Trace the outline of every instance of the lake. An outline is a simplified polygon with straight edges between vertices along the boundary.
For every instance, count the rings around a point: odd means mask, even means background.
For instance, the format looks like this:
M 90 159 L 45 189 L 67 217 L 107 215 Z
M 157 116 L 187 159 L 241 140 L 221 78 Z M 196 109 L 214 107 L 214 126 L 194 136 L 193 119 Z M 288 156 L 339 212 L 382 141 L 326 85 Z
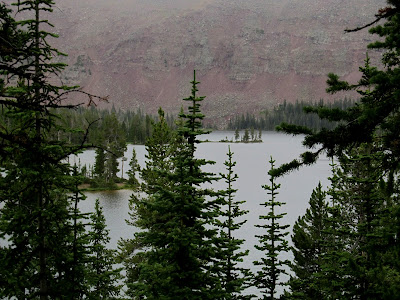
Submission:
M 216 142 L 226 137 L 233 140 L 234 132 L 224 131 L 218 131 L 201 137 L 214 142 L 200 143 L 196 154 L 199 158 L 216 161 L 215 165 L 207 166 L 207 170 L 216 173 L 225 172 L 224 162 L 227 158 L 228 145 L 234 154 L 233 159 L 237 164 L 234 170 L 239 177 L 234 188 L 238 189 L 235 200 L 247 200 L 242 208 L 250 211 L 245 217 L 247 221 L 235 237 L 245 239 L 245 247 L 251 251 L 244 263 L 247 267 L 254 269 L 252 262 L 260 258 L 262 254 L 253 247 L 259 242 L 254 235 L 262 234 L 262 230 L 253 226 L 260 223 L 259 214 L 268 214 L 260 204 L 268 199 L 267 191 L 262 189 L 262 185 L 269 184 L 269 178 L 267 173 L 270 167 L 268 162 L 271 156 L 276 160 L 276 166 L 298 157 L 305 149 L 302 145 L 302 136 L 291 136 L 274 132 L 262 132 L 263 143 L 220 143 Z M 287 213 L 281 224 L 288 224 L 292 226 L 296 219 L 305 212 L 312 191 L 317 185 L 319 181 L 326 187 L 328 183 L 327 179 L 330 175 L 330 162 L 326 157 L 322 157 L 316 164 L 310 167 L 304 167 L 276 180 L 281 186 L 277 200 L 281 202 L 286 202 L 281 211 Z M 95 199 L 98 198 L 103 208 L 111 239 L 109 246 L 115 249 L 120 238 L 129 238 L 134 236 L 135 228 L 126 225 L 125 221 L 129 216 L 128 200 L 133 191 L 119 189 L 118 191 L 96 192 L 86 192 L 87 199 L 81 203 L 81 209 L 85 212 L 93 211 Z M 139 164 L 144 167 L 145 157 L 145 147 L 141 145 L 129 145 L 125 156 L 128 160 L 124 162 L 124 178 L 129 167 L 128 163 L 131 159 L 132 147 L 135 147 Z M 90 150 L 80 154 L 77 158 L 73 158 L 77 163 L 94 165 L 94 151 Z M 224 182 L 213 183 L 213 189 L 225 189 Z M 122 159 L 119 166 L 122 170 Z

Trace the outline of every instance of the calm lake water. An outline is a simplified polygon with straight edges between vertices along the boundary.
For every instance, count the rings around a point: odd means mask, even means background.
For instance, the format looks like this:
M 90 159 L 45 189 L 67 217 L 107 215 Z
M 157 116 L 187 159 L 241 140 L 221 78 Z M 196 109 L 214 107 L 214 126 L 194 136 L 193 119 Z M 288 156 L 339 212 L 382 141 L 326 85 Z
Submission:
M 259 205 L 268 199 L 267 191 L 262 189 L 262 185 L 269 184 L 269 178 L 267 173 L 270 167 L 268 162 L 271 156 L 276 160 L 276 166 L 294 159 L 305 150 L 302 144 L 302 137 L 297 136 L 293 137 L 284 134 L 272 132 L 263 132 L 263 143 L 246 144 L 240 143 L 220 143 L 214 142 L 198 144 L 197 157 L 217 162 L 206 170 L 216 173 L 225 172 L 223 163 L 227 158 L 228 145 L 234 154 L 233 160 L 237 162 L 235 170 L 239 177 L 234 188 L 238 189 L 236 200 L 247 200 L 242 208 L 250 211 L 244 218 L 248 220 L 237 234 L 237 238 L 241 238 L 246 240 L 244 247 L 250 250 L 250 254 L 244 262 L 246 266 L 254 270 L 252 263 L 263 255 L 253 247 L 259 242 L 254 236 L 263 234 L 262 230 L 253 226 L 260 223 L 259 215 L 268 213 Z M 281 184 L 277 200 L 286 203 L 280 211 L 287 213 L 281 224 L 293 224 L 298 217 L 303 214 L 307 206 L 312 191 L 317 185 L 319 181 L 326 187 L 328 183 L 327 179 L 330 175 L 329 160 L 323 157 L 313 166 L 303 168 L 278 179 L 277 183 Z M 86 212 L 93 211 L 95 199 L 98 198 L 103 208 L 111 239 L 109 247 L 116 249 L 119 238 L 132 238 L 136 229 L 125 224 L 125 219 L 129 218 L 128 200 L 133 191 L 126 190 L 105 192 L 86 192 L 87 199 L 81 203 L 81 209 Z M 141 145 L 129 145 L 125 156 L 128 160 L 124 162 L 124 177 L 129 167 L 128 163 L 131 159 L 132 147 L 135 147 L 139 164 L 144 167 L 145 157 L 145 148 Z M 227 136 L 229 140 L 233 139 L 234 133 L 221 131 L 202 136 L 211 141 L 219 141 Z M 94 151 L 87 151 L 74 160 L 78 163 L 94 165 Z M 225 189 L 224 182 L 213 183 L 213 189 Z

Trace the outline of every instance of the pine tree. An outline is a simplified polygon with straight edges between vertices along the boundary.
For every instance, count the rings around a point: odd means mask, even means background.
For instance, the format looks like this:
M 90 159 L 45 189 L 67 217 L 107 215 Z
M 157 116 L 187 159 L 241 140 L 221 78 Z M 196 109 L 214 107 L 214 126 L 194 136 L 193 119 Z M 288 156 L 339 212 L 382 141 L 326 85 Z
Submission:
M 97 148 L 96 150 L 95 163 L 94 168 L 94 172 L 97 177 L 102 178 L 104 177 L 105 165 L 105 154 L 103 149 L 101 148 Z
M 47 83 L 46 78 L 47 71 L 54 73 L 61 69 L 61 65 L 49 63 L 47 57 L 56 52 L 46 44 L 40 43 L 48 37 L 49 33 L 39 30 L 40 22 L 47 23 L 40 19 L 40 13 L 52 5 L 41 1 L 27 2 L 18 3 L 20 9 L 25 9 L 36 16 L 23 22 L 25 26 L 10 19 L 6 20 L 13 28 L 13 34 L 18 32 L 18 36 L 5 36 L 9 43 L 5 43 L 14 54 L 9 56 L 3 52 L 1 60 L 6 62 L 1 67 L 3 76 L 1 93 L 2 104 L 8 106 L 9 110 L 7 117 L 14 121 L 11 128 L 2 126 L 2 139 L 1 150 L 6 168 L 1 197 L 3 204 L 1 218 L 1 236 L 9 242 L 3 253 L 2 268 L 10 268 L 6 272 L 9 279 L 6 285 L 2 287 L 4 292 L 3 296 L 10 297 L 24 298 L 25 294 L 36 295 L 44 300 L 58 284 L 57 280 L 52 280 L 51 257 L 59 261 L 66 258 L 66 253 L 53 248 L 54 241 L 63 246 L 67 241 L 54 230 L 56 217 L 64 229 L 68 218 L 67 197 L 61 192 L 56 192 L 55 188 L 66 181 L 63 178 L 69 170 L 60 164 L 60 158 L 64 154 L 57 144 L 50 144 L 46 138 L 47 128 L 53 124 L 54 117 L 46 112 L 47 103 L 54 104 L 60 89 Z M 10 86 L 10 77 L 19 79 L 16 86 Z M 13 184 L 9 175 L 19 179 Z M 9 265 L 14 258 L 18 260 L 15 265 Z M 42 58 L 46 61 L 41 64 Z M 52 166 L 54 160 L 56 166 Z
M 359 67 L 363 77 L 355 84 L 340 80 L 339 76 L 330 73 L 327 81 L 328 85 L 327 92 L 334 93 L 341 91 L 349 91 L 353 90 L 359 93 L 360 99 L 356 104 L 346 109 L 332 108 L 325 106 L 304 108 L 306 112 L 317 114 L 320 119 L 336 122 L 340 124 L 332 130 L 322 129 L 316 132 L 306 127 L 283 123 L 277 128 L 291 134 L 305 134 L 304 145 L 311 149 L 316 146 L 316 151 L 307 151 L 298 159 L 283 165 L 276 170 L 276 174 L 282 174 L 305 165 L 314 163 L 321 153 L 326 151 L 329 157 L 341 156 L 344 151 L 355 146 L 376 141 L 376 137 L 381 138 L 379 147 L 384 154 L 385 169 L 398 169 L 400 153 L 397 146 L 400 134 L 400 118 L 399 111 L 400 105 L 399 96 L 400 66 L 400 45 L 398 33 L 400 29 L 400 3 L 396 0 L 387 0 L 387 7 L 379 9 L 376 15 L 376 20 L 362 27 L 345 31 L 349 32 L 358 31 L 371 26 L 369 33 L 379 35 L 379 40 L 368 45 L 368 48 L 380 50 L 382 54 L 381 62 L 383 66 L 381 70 L 371 65 L 367 54 L 364 66 Z M 383 25 L 376 25 L 379 21 L 383 21 Z
M 127 171 L 128 177 L 128 183 L 133 187 L 137 187 L 139 184 L 139 182 L 137 178 L 136 177 L 136 173 L 140 172 L 140 166 L 138 163 L 136 155 L 136 151 L 134 147 L 132 149 L 132 157 L 129 163 L 130 168 L 128 172 Z
M 115 257 L 115 250 L 107 249 L 107 245 L 110 241 L 109 232 L 106 228 L 105 219 L 98 199 L 96 199 L 95 206 L 95 210 L 90 217 L 91 219 L 91 229 L 89 232 L 89 237 L 91 244 L 91 253 L 89 258 L 88 283 L 91 289 L 87 298 L 96 300 L 101 299 L 112 299 L 118 295 L 121 287 L 118 282 L 121 278 L 120 269 L 114 269 Z
M 289 266 L 289 260 L 282 260 L 279 256 L 289 251 L 288 241 L 284 238 L 289 234 L 286 230 L 290 225 L 280 225 L 278 220 L 281 220 L 286 213 L 277 213 L 276 209 L 282 206 L 284 203 L 276 201 L 276 197 L 279 193 L 278 192 L 280 185 L 275 182 L 275 177 L 270 170 L 270 185 L 263 185 L 263 189 L 267 190 L 270 197 L 270 199 L 260 205 L 268 209 L 268 213 L 265 215 L 260 215 L 259 218 L 267 223 L 265 224 L 255 226 L 263 229 L 267 232 L 265 234 L 255 236 L 259 239 L 259 245 L 255 245 L 255 248 L 263 252 L 263 257 L 258 261 L 254 261 L 255 266 L 261 266 L 261 270 L 259 270 L 255 276 L 254 283 L 264 295 L 264 299 L 276 299 L 276 289 L 280 284 L 279 280 L 281 275 L 286 273 L 285 267 Z M 271 156 L 270 162 L 272 171 L 274 170 L 274 161 Z
M 331 198 L 329 205 L 324 204 L 322 208 L 324 219 L 319 215 L 308 220 L 318 219 L 317 223 L 306 222 L 296 223 L 294 228 L 295 262 L 293 269 L 297 276 L 290 281 L 293 299 L 335 299 L 339 298 L 350 299 L 388 299 L 395 298 L 398 293 L 398 279 L 399 269 L 395 253 L 398 246 L 396 241 L 397 219 L 392 213 L 398 209 L 397 196 L 387 192 L 391 179 L 382 172 L 382 153 L 374 152 L 372 145 L 364 145 L 356 150 L 350 151 L 341 157 L 339 166 L 332 164 L 333 174 L 330 179 L 331 187 L 328 192 Z M 315 207 L 321 207 L 313 205 L 309 208 L 307 212 L 315 211 Z M 318 234 L 311 237 L 310 232 Z M 317 252 L 315 246 L 319 246 Z M 305 219 L 307 215 L 300 220 Z
M 152 135 L 147 140 L 145 145 L 146 147 L 146 167 L 141 172 L 141 176 L 143 180 L 142 189 L 145 192 L 150 195 L 154 193 L 154 188 L 158 185 L 166 187 L 169 183 L 165 176 L 160 176 L 160 171 L 172 172 L 174 168 L 172 158 L 176 152 L 178 143 L 176 134 L 167 123 L 165 118 L 164 111 L 159 107 L 158 114 L 158 122 L 153 124 Z
M 71 220 L 71 225 L 65 228 L 66 229 L 64 233 L 66 236 L 70 235 L 70 240 L 67 245 L 70 255 L 64 266 L 66 282 L 61 283 L 69 286 L 64 288 L 70 291 L 69 295 L 71 298 L 78 299 L 88 295 L 90 288 L 87 279 L 87 263 L 90 251 L 89 246 L 90 242 L 86 230 L 88 214 L 81 213 L 78 206 L 80 201 L 84 201 L 86 197 L 80 192 L 78 185 L 83 181 L 78 174 L 78 167 L 75 165 L 72 169 L 72 173 L 74 176 L 72 179 L 74 187 L 72 193 L 69 197 L 71 204 L 69 208 L 69 212 Z M 72 227 L 72 234 L 68 233 L 71 229 L 68 227 Z M 60 234 L 63 234 L 59 228 Z
M 293 246 L 292 250 L 294 258 L 291 268 L 294 274 L 289 281 L 289 285 L 291 289 L 291 299 L 323 299 L 318 277 L 321 271 L 321 264 L 322 256 L 325 250 L 324 240 L 326 242 L 326 231 L 328 227 L 328 204 L 326 200 L 326 194 L 322 189 L 321 182 L 313 191 L 309 201 L 309 207 L 303 216 L 298 218 L 293 227 L 293 233 L 292 238 Z
M 115 113 L 110 114 L 107 112 L 103 117 L 99 132 L 96 141 L 97 147 L 96 152 L 95 173 L 98 180 L 97 180 L 100 185 L 106 184 L 113 186 L 117 179 L 118 165 L 118 158 L 123 157 L 124 153 L 126 150 L 126 142 L 125 135 Z
M 66 65 L 52 62 L 52 58 L 63 54 L 49 45 L 49 38 L 57 36 L 44 30 L 49 24 L 47 20 L 42 19 L 42 14 L 51 12 L 54 2 L 46 0 L 20 1 L 15 3 L 16 13 L 20 21 L 17 22 L 10 16 L 11 12 L 3 2 L 0 5 L 0 35 L 2 40 L 0 48 L 0 74 L 0 104 L 8 110 L 0 126 L 0 149 L 3 175 L 0 180 L 0 202 L 2 203 L 0 217 L 0 238 L 8 242 L 1 250 L 0 263 L 0 297 L 23 299 L 76 298 L 77 290 L 71 289 L 71 285 L 84 279 L 80 270 L 84 262 L 83 252 L 70 253 L 71 248 L 80 249 L 84 246 L 78 239 L 79 223 L 79 215 L 71 206 L 78 201 L 78 197 L 68 197 L 75 192 L 76 183 L 71 168 L 65 161 L 68 156 L 77 152 L 83 148 L 86 140 L 81 140 L 79 146 L 71 145 L 67 139 L 59 139 L 51 134 L 55 127 L 64 133 L 68 131 L 57 124 L 58 112 L 62 109 L 74 108 L 74 105 L 64 105 L 62 100 L 72 89 L 61 85 L 53 84 L 53 80 Z M 71 277 L 71 267 L 78 271 Z
M 240 137 L 239 133 L 239 129 L 236 128 L 235 131 L 235 136 L 234 137 L 236 142 L 238 142 Z
M 103 131 L 103 136 L 104 146 L 107 151 L 105 153 L 105 177 L 107 182 L 114 182 L 117 177 L 118 170 L 118 165 L 117 158 L 122 157 L 126 149 L 126 140 L 124 134 L 121 129 L 120 124 L 114 112 L 104 118 L 102 125 Z
M 219 236 L 216 244 L 219 251 L 218 259 L 213 266 L 213 271 L 219 279 L 226 294 L 225 299 L 252 299 L 251 295 L 246 296 L 241 293 L 249 286 L 252 275 L 249 269 L 240 266 L 244 259 L 248 254 L 250 250 L 240 250 L 246 240 L 235 238 L 235 232 L 240 229 L 247 220 L 238 221 L 239 218 L 242 218 L 249 212 L 239 207 L 246 201 L 235 201 L 235 194 L 237 190 L 233 186 L 238 177 L 234 170 L 236 163 L 232 160 L 233 154 L 229 147 L 227 155 L 228 157 L 224 164 L 226 168 L 226 173 L 219 173 L 227 186 L 226 190 L 220 191 L 221 195 L 220 197 L 221 201 L 217 214 L 219 217 L 214 220 L 215 226 L 219 227 Z
M 250 130 L 251 141 L 254 142 L 258 139 L 257 138 L 254 127 L 251 127 Z
M 242 142 L 247 143 L 250 141 L 250 136 L 248 128 L 247 130 L 246 128 L 244 134 L 242 138 Z
M 160 108 L 158 112 L 159 120 L 153 124 L 152 134 L 147 140 L 145 145 L 146 149 L 146 157 L 145 168 L 140 170 L 140 176 L 142 180 L 139 190 L 132 194 L 130 201 L 130 220 L 126 220 L 128 224 L 139 228 L 147 228 L 158 222 L 164 222 L 165 218 L 156 211 L 147 209 L 148 203 L 153 202 L 153 195 L 161 186 L 165 191 L 173 185 L 166 177 L 164 172 L 172 172 L 174 168 L 172 158 L 175 153 L 177 148 L 176 135 L 168 125 L 164 116 L 164 111 Z M 126 271 L 127 295 L 131 297 L 135 297 L 135 291 L 132 286 L 138 279 L 138 270 L 137 266 L 144 261 L 144 254 L 140 251 L 144 251 L 145 245 L 139 236 L 132 239 L 123 239 L 119 241 L 119 260 L 124 264 Z
M 398 275 L 400 270 L 397 265 L 395 252 L 397 247 L 396 238 L 396 224 L 390 212 L 398 207 L 398 203 L 392 195 L 388 197 L 384 189 L 386 179 L 381 167 L 383 154 L 379 152 L 371 152 L 373 148 L 371 145 L 363 145 L 356 150 L 351 151 L 340 159 L 340 167 L 335 168 L 332 179 L 332 187 L 329 192 L 333 201 L 329 220 L 331 224 L 327 231 L 329 233 L 327 241 L 332 240 L 326 250 L 323 268 L 328 277 L 323 289 L 328 296 L 334 292 L 338 295 L 345 295 L 349 298 L 370 299 L 383 299 L 395 297 L 398 292 Z M 337 290 L 332 291 L 332 282 L 336 282 Z M 386 286 L 380 289 L 384 281 Z M 337 262 L 342 262 L 338 266 Z
M 201 167 L 209 163 L 194 156 L 198 141 L 197 136 L 206 132 L 201 127 L 201 120 L 205 117 L 200 111 L 200 103 L 204 98 L 196 95 L 198 83 L 194 77 L 191 96 L 183 100 L 190 102 L 188 113 L 180 114 L 183 124 L 178 130 L 178 146 L 172 159 L 173 170 L 169 172 L 159 171 L 160 176 L 164 177 L 171 185 L 167 187 L 156 185 L 150 201 L 143 203 L 145 207 L 142 211 L 145 215 L 150 215 L 152 223 L 146 222 L 141 224 L 144 230 L 135 234 L 135 239 L 141 245 L 146 247 L 146 251 L 139 253 L 140 261 L 136 267 L 137 281 L 129 283 L 135 298 L 190 299 L 216 299 L 221 297 L 222 291 L 216 279 L 207 272 L 215 251 L 213 244 L 216 231 L 206 227 L 214 216 L 215 209 L 212 202 L 205 197 L 212 192 L 199 188 L 200 184 L 215 180 L 211 174 L 202 171 Z
M 399 58 L 400 2 L 389 0 L 387 7 L 378 10 L 375 20 L 365 26 L 348 31 L 358 31 L 371 26 L 370 33 L 379 35 L 379 40 L 367 46 L 371 49 L 382 50 L 382 67 L 373 67 L 367 54 L 364 66 L 360 67 L 362 77 L 356 85 L 342 80 L 336 74 L 329 74 L 327 91 L 331 93 L 354 90 L 360 94 L 360 100 L 348 109 L 320 107 L 316 108 L 307 108 L 306 112 L 315 113 L 322 119 L 339 122 L 338 126 L 332 130 L 323 129 L 316 132 L 304 127 L 282 124 L 279 128 L 289 133 L 305 134 L 304 145 L 310 148 L 316 146 L 317 150 L 303 153 L 300 159 L 281 166 L 274 175 L 282 174 L 305 164 L 313 163 L 322 152 L 326 151 L 329 157 L 338 157 L 341 162 L 340 167 L 334 177 L 335 181 L 340 183 L 330 191 L 333 202 L 328 219 L 330 225 L 327 231 L 327 247 L 322 266 L 323 273 L 321 289 L 327 298 L 386 299 L 396 298 L 398 294 L 398 269 L 396 252 L 400 249 L 398 237 L 399 228 L 398 191 L 399 153 L 398 149 L 400 121 L 399 108 Z

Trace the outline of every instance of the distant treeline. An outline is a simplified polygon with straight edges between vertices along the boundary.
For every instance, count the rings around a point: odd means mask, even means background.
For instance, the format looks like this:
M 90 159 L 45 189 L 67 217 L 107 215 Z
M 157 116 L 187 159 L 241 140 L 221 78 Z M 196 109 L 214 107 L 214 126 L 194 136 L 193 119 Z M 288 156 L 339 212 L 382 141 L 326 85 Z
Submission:
M 87 134 L 86 140 L 88 144 L 99 144 L 104 138 L 104 132 L 111 132 L 119 136 L 119 140 L 124 140 L 129 143 L 138 144 L 144 144 L 147 138 L 151 136 L 152 132 L 152 122 L 156 121 L 156 117 L 152 115 L 144 113 L 141 109 L 134 111 L 125 111 L 113 109 L 109 110 L 101 110 L 94 107 L 89 108 L 79 108 L 75 110 L 66 109 L 59 111 L 60 115 L 59 124 L 71 129 L 67 132 L 61 132 L 54 130 L 53 134 L 57 134 L 59 140 L 67 140 L 72 144 L 78 143 L 82 140 L 82 136 Z M 166 114 L 166 120 L 170 126 L 174 127 L 174 119 Z M 80 130 L 75 129 L 80 128 Z
M 343 100 L 337 100 L 331 103 L 326 103 L 322 100 L 313 103 L 309 102 L 297 101 L 294 103 L 289 103 L 286 101 L 278 105 L 271 110 L 265 110 L 256 115 L 249 113 L 238 115 L 231 119 L 227 128 L 229 130 L 242 130 L 252 128 L 260 130 L 275 130 L 275 127 L 283 122 L 293 124 L 304 126 L 313 129 L 318 130 L 322 128 L 333 129 L 338 123 L 320 119 L 316 114 L 304 112 L 303 108 L 309 106 L 325 106 L 331 108 L 338 108 L 345 109 L 354 104 L 354 100 L 345 99 Z
M 104 138 L 105 132 L 111 132 L 118 135 L 119 139 L 134 144 L 144 144 L 147 138 L 151 136 L 152 132 L 152 122 L 157 121 L 157 116 L 144 113 L 141 109 L 134 111 L 129 110 L 127 111 L 113 109 L 109 110 L 102 110 L 95 107 L 85 108 L 80 107 L 76 109 L 60 109 L 57 111 L 58 117 L 59 128 L 68 128 L 67 131 L 58 130 L 56 126 L 51 133 L 58 141 L 66 140 L 71 144 L 79 144 L 85 134 L 87 144 L 99 144 Z M 324 105 L 333 108 L 338 108 L 345 109 L 351 106 L 355 102 L 348 99 L 344 99 L 330 103 L 326 103 L 322 100 L 316 103 L 302 102 L 289 103 L 285 101 L 271 110 L 266 110 L 256 114 L 247 113 L 235 116 L 229 123 L 226 130 L 243 130 L 247 129 L 266 130 L 275 130 L 276 126 L 283 122 L 305 126 L 317 130 L 323 127 L 331 129 L 338 124 L 320 119 L 316 114 L 307 114 L 302 109 L 307 106 L 320 106 Z M 165 118 L 167 123 L 171 128 L 175 128 L 175 117 L 167 114 Z M 6 118 L 8 122 L 12 122 L 7 116 L 7 109 L 2 105 L 0 112 L 0 119 Z

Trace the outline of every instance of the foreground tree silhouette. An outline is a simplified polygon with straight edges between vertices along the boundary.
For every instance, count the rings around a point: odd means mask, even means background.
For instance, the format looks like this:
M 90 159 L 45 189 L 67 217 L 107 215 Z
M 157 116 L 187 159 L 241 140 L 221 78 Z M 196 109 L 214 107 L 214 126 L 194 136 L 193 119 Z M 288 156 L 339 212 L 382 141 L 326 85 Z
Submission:
M 335 243 L 328 244 L 324 254 L 321 274 L 327 274 L 338 283 L 336 291 L 332 290 L 332 281 L 329 277 L 320 289 L 327 295 L 331 295 L 334 291 L 337 295 L 344 295 L 348 298 L 369 299 L 387 299 L 396 298 L 399 292 L 399 279 L 400 270 L 398 265 L 396 252 L 399 246 L 397 238 L 398 221 L 395 215 L 399 208 L 397 189 L 394 196 L 388 189 L 392 190 L 386 176 L 381 167 L 383 154 L 375 151 L 372 145 L 366 144 L 343 155 L 340 160 L 340 166 L 335 168 L 332 178 L 332 188 L 328 191 L 332 198 L 332 205 L 329 218 L 330 225 L 326 232 L 325 241 L 331 240 Z M 339 268 L 331 268 L 337 264 Z
M 198 135 L 208 133 L 201 128 L 201 120 L 205 117 L 200 111 L 200 102 L 205 98 L 197 96 L 197 82 L 194 76 L 191 96 L 183 100 L 189 102 L 188 113 L 182 112 L 180 116 L 182 123 L 177 132 L 177 147 L 171 158 L 172 169 L 153 169 L 154 174 L 158 174 L 159 178 L 165 178 L 165 184 L 151 185 L 151 197 L 144 199 L 136 204 L 137 209 L 134 213 L 137 219 L 135 224 L 143 230 L 135 234 L 133 243 L 145 248 L 137 250 L 135 271 L 137 280 L 129 283 L 130 293 L 134 298 L 161 299 L 218 299 L 223 297 L 219 282 L 209 271 L 211 261 L 215 252 L 214 239 L 217 231 L 206 226 L 215 215 L 215 209 L 213 201 L 205 196 L 213 196 L 213 192 L 199 187 L 203 183 L 215 181 L 213 175 L 200 170 L 203 166 L 211 163 L 201 159 L 195 158 L 195 154 Z M 145 218 L 150 216 L 150 222 Z
M 80 214 L 72 205 L 79 199 L 67 195 L 76 195 L 76 182 L 70 166 L 65 162 L 67 157 L 83 148 L 84 138 L 79 145 L 70 145 L 67 140 L 53 139 L 51 132 L 55 127 L 62 131 L 68 131 L 57 124 L 57 110 L 73 108 L 75 106 L 63 104 L 63 99 L 72 89 L 52 83 L 65 65 L 60 63 L 53 63 L 51 58 L 64 55 L 50 46 L 49 38 L 56 36 L 43 29 L 51 26 L 48 21 L 41 18 L 42 13 L 50 13 L 55 2 L 47 0 L 27 1 L 15 3 L 15 12 L 22 20 L 17 22 L 10 16 L 11 12 L 3 1 L 0 5 L 0 56 L 0 103 L 6 114 L 0 125 L 0 152 L 1 156 L 0 199 L 1 204 L 0 223 L 0 238 L 7 242 L 1 249 L 0 262 L 0 298 L 35 299 L 43 299 L 78 298 L 85 292 L 83 285 L 71 290 L 71 286 L 78 282 L 85 285 L 85 278 L 81 268 L 86 259 L 84 253 L 84 240 L 78 241 L 78 233 L 81 229 Z M 71 249 L 77 250 L 78 244 L 80 251 L 71 254 Z M 71 275 L 71 269 L 80 270 Z
M 266 215 L 260 215 L 258 219 L 265 221 L 265 224 L 257 225 L 255 226 L 266 231 L 264 234 L 255 236 L 259 239 L 259 245 L 255 245 L 255 248 L 263 252 L 263 257 L 258 261 L 253 262 L 257 266 L 261 266 L 261 270 L 258 271 L 254 279 L 254 283 L 264 295 L 264 299 L 275 299 L 276 289 L 280 284 L 279 280 L 281 275 L 286 273 L 285 267 L 289 266 L 289 260 L 282 260 L 279 256 L 289 251 L 288 241 L 284 238 L 289 234 L 286 230 L 290 225 L 281 225 L 279 222 L 286 213 L 277 213 L 277 209 L 283 205 L 284 203 L 276 201 L 276 198 L 280 185 L 275 182 L 275 176 L 270 173 L 270 185 L 263 185 L 263 188 L 268 191 L 268 195 L 270 195 L 270 199 L 261 204 L 263 206 L 269 211 Z M 270 162 L 272 172 L 274 169 L 274 161 L 271 156 Z
M 221 202 L 217 209 L 219 218 L 215 218 L 214 225 L 219 228 L 219 236 L 216 240 L 218 255 L 218 259 L 214 262 L 213 271 L 221 282 L 222 287 L 226 293 L 225 299 L 251 299 L 253 295 L 242 295 L 242 293 L 250 284 L 252 275 L 250 270 L 239 265 L 248 254 L 249 250 L 240 249 L 246 240 L 236 238 L 235 233 L 248 221 L 242 218 L 249 212 L 239 207 L 246 202 L 234 200 L 237 189 L 234 188 L 234 184 L 239 176 L 233 171 L 236 164 L 233 160 L 233 154 L 229 146 L 227 155 L 227 159 L 224 163 L 227 172 L 219 174 L 227 186 L 225 190 L 220 191 L 220 198 Z
M 328 226 L 328 204 L 326 200 L 326 192 L 323 192 L 321 182 L 313 191 L 309 201 L 309 207 L 303 216 L 298 218 L 293 227 L 293 233 L 292 238 L 293 246 L 292 250 L 294 258 L 291 268 L 294 273 L 289 282 L 291 290 L 290 299 L 323 299 L 318 276 L 321 271 L 322 257 L 327 245 L 325 245 Z
M 338 157 L 341 163 L 339 173 L 335 173 L 335 180 L 341 183 L 331 190 L 333 203 L 330 209 L 328 235 L 336 243 L 328 245 L 322 267 L 321 279 L 325 282 L 320 287 L 325 296 L 364 299 L 390 299 L 398 297 L 398 286 L 399 270 L 397 253 L 400 248 L 399 233 L 399 171 L 400 153 L 399 149 L 400 123 L 400 34 L 400 2 L 396 0 L 388 0 L 388 6 L 379 10 L 374 21 L 362 27 L 346 31 L 357 31 L 369 27 L 372 34 L 376 34 L 380 37 L 379 41 L 369 44 L 368 48 L 381 50 L 382 56 L 381 60 L 383 68 L 373 67 L 367 54 L 364 66 L 360 67 L 362 77 L 357 84 L 353 84 L 340 80 L 336 74 L 329 74 L 327 92 L 332 93 L 340 91 L 357 91 L 360 95 L 360 100 L 349 109 L 307 108 L 307 112 L 318 114 L 320 118 L 340 122 L 334 130 L 324 129 L 314 132 L 307 128 L 286 124 L 281 124 L 280 129 L 293 134 L 305 134 L 304 144 L 309 148 L 316 147 L 317 150 L 303 153 L 300 159 L 283 165 L 274 172 L 275 175 L 283 174 L 304 165 L 313 163 L 324 150 L 331 157 Z
M 157 211 L 147 209 L 148 203 L 153 201 L 153 196 L 161 186 L 165 190 L 172 188 L 172 184 L 159 172 L 171 172 L 175 169 L 172 160 L 177 148 L 176 133 L 169 127 L 164 116 L 164 111 L 160 108 L 158 112 L 159 120 L 152 123 L 152 134 L 147 140 L 145 144 L 146 152 L 146 158 L 145 167 L 140 169 L 140 177 L 142 181 L 139 187 L 131 196 L 129 205 L 130 209 L 130 219 L 126 221 L 130 225 L 139 228 L 147 228 L 158 222 L 164 222 L 164 218 Z M 119 241 L 119 248 L 120 250 L 118 258 L 124 265 L 126 272 L 127 295 L 131 297 L 135 297 L 134 283 L 138 281 L 138 270 L 139 262 L 144 262 L 143 251 L 145 246 L 140 237 L 137 236 L 132 239 L 123 239 Z
M 91 289 L 88 299 L 114 299 L 119 293 L 121 287 L 118 282 L 122 277 L 120 273 L 121 269 L 115 269 L 113 265 L 115 260 L 114 257 L 116 252 L 106 247 L 110 240 L 109 232 L 106 228 L 105 219 L 103 212 L 98 199 L 96 199 L 95 206 L 95 211 L 91 215 L 91 228 L 89 232 L 90 248 L 88 271 L 88 282 Z
M 340 80 L 336 74 L 329 74 L 327 92 L 334 93 L 341 91 L 355 91 L 359 93 L 360 99 L 356 104 L 345 110 L 336 108 L 330 109 L 323 106 L 306 108 L 305 112 L 318 114 L 319 118 L 341 123 L 334 129 L 330 130 L 325 129 L 315 132 L 308 128 L 284 123 L 280 125 L 278 129 L 291 134 L 305 134 L 304 145 L 311 149 L 316 146 L 317 150 L 304 153 L 300 158 L 283 165 L 275 171 L 277 175 L 288 172 L 301 166 L 314 163 L 320 154 L 325 151 L 330 157 L 339 156 L 347 149 L 366 143 L 372 143 L 378 136 L 380 140 L 379 146 L 385 155 L 384 160 L 386 169 L 399 169 L 400 153 L 398 145 L 400 133 L 400 116 L 399 112 L 400 104 L 400 87 L 398 83 L 400 79 L 400 38 L 398 34 L 400 30 L 400 3 L 396 0 L 387 0 L 388 5 L 377 12 L 375 20 L 365 26 L 347 31 L 348 32 L 361 30 L 370 26 L 370 33 L 378 35 L 381 39 L 368 45 L 368 48 L 382 51 L 382 62 L 383 66 L 381 70 L 376 67 L 371 66 L 368 55 L 364 66 L 360 67 L 362 76 L 358 83 L 354 84 Z M 376 25 L 379 21 L 383 25 Z

